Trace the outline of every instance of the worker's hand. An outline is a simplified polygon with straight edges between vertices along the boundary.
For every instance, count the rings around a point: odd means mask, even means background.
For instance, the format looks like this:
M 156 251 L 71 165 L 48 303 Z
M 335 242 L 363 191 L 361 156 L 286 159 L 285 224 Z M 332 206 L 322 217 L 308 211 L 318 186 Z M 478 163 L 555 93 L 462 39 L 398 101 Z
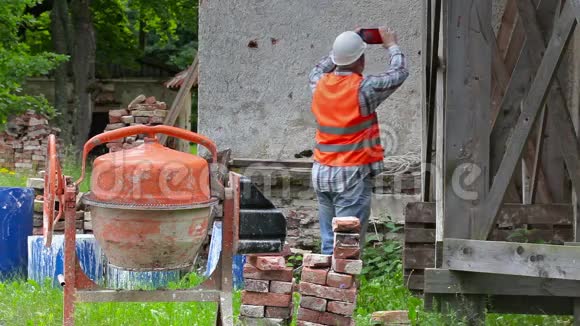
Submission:
M 396 32 L 390 28 L 384 27 L 380 27 L 379 30 L 380 33 L 383 41 L 383 47 L 388 49 L 390 47 L 394 45 L 397 45 L 398 39 Z

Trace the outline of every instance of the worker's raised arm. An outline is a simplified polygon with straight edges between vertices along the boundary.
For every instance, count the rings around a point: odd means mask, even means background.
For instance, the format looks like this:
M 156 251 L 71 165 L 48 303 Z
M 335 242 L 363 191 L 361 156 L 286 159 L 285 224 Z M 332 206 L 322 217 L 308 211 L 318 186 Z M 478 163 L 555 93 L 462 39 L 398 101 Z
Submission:
M 405 56 L 397 44 L 397 37 L 394 31 L 385 28 L 381 28 L 381 34 L 383 38 L 383 46 L 388 50 L 390 58 L 389 65 L 386 72 L 378 75 L 374 75 L 366 76 L 363 80 L 360 87 L 361 105 L 361 114 L 368 115 L 374 113 L 378 106 L 390 96 L 407 78 L 409 74 L 406 64 Z
M 309 84 L 312 92 L 314 93 L 317 84 L 324 74 L 333 71 L 336 67 L 329 55 L 321 59 L 317 65 L 313 68 L 309 75 Z

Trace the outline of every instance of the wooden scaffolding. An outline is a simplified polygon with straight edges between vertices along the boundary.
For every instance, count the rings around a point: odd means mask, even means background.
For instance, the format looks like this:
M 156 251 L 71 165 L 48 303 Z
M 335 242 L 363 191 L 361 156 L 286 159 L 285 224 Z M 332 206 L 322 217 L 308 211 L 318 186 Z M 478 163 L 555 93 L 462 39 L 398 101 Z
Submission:
M 580 246 L 574 246 L 579 241 L 576 192 L 580 190 L 580 145 L 574 123 L 578 114 L 571 116 L 566 92 L 569 80 L 559 67 L 574 54 L 567 49 L 580 16 L 580 0 L 507 0 L 499 28 L 492 25 L 492 0 L 424 0 L 423 72 L 423 202 L 410 204 L 407 209 L 406 242 L 404 265 L 407 285 L 411 288 L 424 290 L 426 305 L 444 310 L 451 309 L 468 319 L 470 324 L 481 324 L 485 317 L 485 312 L 576 315 L 575 325 L 580 325 Z

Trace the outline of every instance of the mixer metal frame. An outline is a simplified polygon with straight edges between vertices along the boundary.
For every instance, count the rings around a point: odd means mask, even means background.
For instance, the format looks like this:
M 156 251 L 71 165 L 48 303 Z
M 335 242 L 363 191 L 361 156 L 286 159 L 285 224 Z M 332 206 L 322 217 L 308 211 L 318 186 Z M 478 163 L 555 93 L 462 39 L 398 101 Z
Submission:
M 73 183 L 65 186 L 63 199 L 64 203 L 65 235 L 64 254 L 64 313 L 63 326 L 74 326 L 74 312 L 76 303 L 129 302 L 216 302 L 218 306 L 216 325 L 233 325 L 233 274 L 232 270 L 233 256 L 237 249 L 240 206 L 240 174 L 229 172 L 229 187 L 225 188 L 224 213 L 222 232 L 222 248 L 218 265 L 210 277 L 200 285 L 192 289 L 174 290 L 119 290 L 102 288 L 90 279 L 83 271 L 76 256 L 76 230 L 75 226 L 77 186 Z M 66 184 L 65 176 L 63 176 L 62 184 Z

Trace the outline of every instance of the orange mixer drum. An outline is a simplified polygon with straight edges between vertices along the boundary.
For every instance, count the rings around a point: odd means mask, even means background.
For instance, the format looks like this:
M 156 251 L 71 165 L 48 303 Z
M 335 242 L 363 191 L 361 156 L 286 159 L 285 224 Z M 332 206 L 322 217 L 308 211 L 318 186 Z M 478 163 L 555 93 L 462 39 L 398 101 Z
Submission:
M 148 134 L 145 143 L 137 147 L 103 155 L 94 160 L 91 178 L 91 191 L 83 199 L 90 207 L 94 234 L 111 264 L 122 269 L 144 271 L 167 269 L 176 269 L 191 266 L 208 232 L 211 206 L 217 204 L 217 199 L 211 197 L 209 165 L 206 160 L 200 157 L 170 149 L 159 144 L 153 134 L 162 133 L 202 144 L 208 148 L 215 159 L 216 149 L 214 143 L 200 135 L 177 128 L 165 126 L 136 126 L 119 129 L 96 136 L 85 145 L 85 156 L 93 147 L 102 143 L 136 134 Z

